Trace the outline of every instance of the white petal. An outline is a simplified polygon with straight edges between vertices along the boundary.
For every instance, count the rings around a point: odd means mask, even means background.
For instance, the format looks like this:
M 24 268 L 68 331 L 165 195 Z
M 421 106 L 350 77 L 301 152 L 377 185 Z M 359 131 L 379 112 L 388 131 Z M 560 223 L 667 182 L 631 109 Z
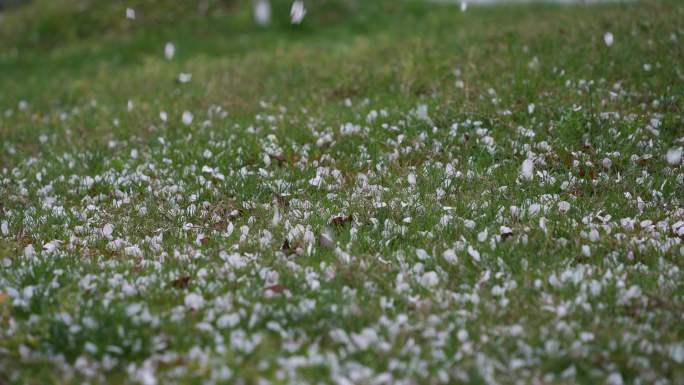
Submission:
M 607 46 L 610 47 L 613 45 L 614 41 L 614 37 L 612 33 L 610 32 L 606 32 L 604 35 L 604 41 Z
M 682 149 L 680 146 L 679 148 L 675 148 L 669 149 L 666 155 L 667 162 L 671 165 L 678 165 L 681 163 L 682 153 Z
M 108 237 L 112 235 L 113 231 L 113 225 L 109 223 L 107 223 L 103 226 L 102 230 L 102 234 L 106 237 Z
M 480 255 L 479 251 L 475 250 L 472 246 L 468 246 L 467 252 L 476 262 L 480 262 Z
M 526 159 L 523 163 L 521 167 L 521 176 L 525 179 L 530 180 L 533 178 L 534 168 L 534 163 L 532 159 Z
M 175 54 L 175 47 L 173 43 L 169 42 L 168 41 L 165 45 L 164 52 L 165 57 L 169 60 L 173 59 L 173 58 Z
M 193 115 L 191 112 L 187 111 L 184 111 L 182 115 L 182 120 L 183 124 L 188 125 L 189 125 L 192 123 L 193 119 Z

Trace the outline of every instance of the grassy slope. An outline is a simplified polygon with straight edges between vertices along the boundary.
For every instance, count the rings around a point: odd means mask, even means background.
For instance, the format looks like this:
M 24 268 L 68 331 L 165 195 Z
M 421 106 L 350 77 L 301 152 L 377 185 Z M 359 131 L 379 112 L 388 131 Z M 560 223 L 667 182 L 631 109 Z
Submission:
M 35 383 L 80 381 L 45 361 L 61 354 L 70 367 L 79 356 L 98 373 L 104 356 L 115 356 L 119 363 L 107 374 L 113 382 L 130 382 L 126 367 L 151 357 L 161 376 L 180 366 L 182 382 L 196 383 L 227 363 L 234 375 L 249 380 L 323 379 L 355 373 L 350 361 L 422 383 L 445 381 L 442 375 L 475 383 L 495 378 L 504 383 L 537 379 L 552 383 L 599 383 L 618 373 L 626 380 L 662 378 L 684 381 L 676 352 L 684 335 L 681 239 L 668 227 L 682 219 L 682 167 L 668 167 L 662 155 L 682 137 L 684 7 L 675 1 L 589 7 L 515 6 L 472 8 L 464 14 L 451 7 L 403 1 L 312 4 L 306 24 L 296 28 L 281 20 L 267 29 L 253 26 L 247 9 L 236 2 L 208 2 L 207 12 L 176 2 L 135 2 L 138 20 L 123 20 L 124 1 L 95 8 L 92 2 L 60 1 L 39 11 L 39 3 L 4 14 L 0 26 L 0 123 L 1 150 L 0 213 L 10 229 L 0 242 L 0 293 L 31 286 L 38 293 L 22 308 L 16 294 L 0 307 L 0 382 Z M 217 348 L 237 333 L 228 329 L 198 330 L 193 326 L 203 320 L 212 325 L 226 309 L 186 311 L 182 323 L 169 318 L 188 292 L 202 292 L 207 302 L 228 293 L 232 310 L 244 314 L 236 328 L 263 339 L 256 352 L 242 353 L 233 341 L 224 352 Z M 354 223 L 335 227 L 335 240 L 353 257 L 350 266 L 328 248 L 315 243 L 312 255 L 293 258 L 280 250 L 291 224 L 309 225 L 317 237 L 336 214 L 354 215 Z M 279 359 L 312 351 L 334 352 L 341 366 L 314 364 L 291 375 Z M 330 336 L 338 328 L 353 334 L 375 329 L 390 348 L 357 349 Z M 107 247 L 108 240 L 94 235 L 107 223 L 114 224 L 115 236 L 143 248 L 143 259 Z M 550 184 L 519 180 L 520 164 L 534 151 L 537 169 L 556 179 Z M 359 172 L 388 190 L 380 196 L 390 207 L 374 208 L 372 194 L 358 192 Z M 275 271 L 291 296 L 264 297 L 264 268 Z M 28 243 L 37 248 L 53 238 L 67 243 L 57 255 L 21 256 Z M 509 215 L 511 205 L 526 209 L 534 203 L 545 204 L 546 231 L 537 217 Z M 341 171 L 342 183 L 327 176 L 328 189 L 309 185 L 320 165 Z M 219 253 L 228 250 L 258 258 L 233 272 Z M 282 222 L 273 226 L 274 198 L 287 189 L 292 207 L 281 207 Z M 623 228 L 619 218 L 663 222 L 666 229 Z M 405 313 L 409 319 L 395 336 L 379 325 L 382 315 L 394 323 Z M 160 323 L 125 314 L 131 303 L 141 303 Z M 441 283 L 429 290 L 421 287 L 422 269 L 437 272 Z M 408 111 L 426 103 L 436 131 Z M 369 127 L 360 133 L 343 137 L 338 128 L 348 121 Z M 198 344 L 212 354 L 206 367 L 187 351 Z M 489 246 L 502 224 L 514 229 L 512 239 Z M 227 180 L 197 177 L 205 164 L 221 171 Z M 131 296 L 111 281 L 118 274 L 139 290 Z M 59 216 L 44 205 L 45 195 L 54 197 L 67 213 Z M 166 41 L 175 42 L 178 56 L 169 62 L 161 55 Z M 275 143 L 283 153 L 269 165 L 262 158 Z M 580 282 L 555 285 L 550 277 L 580 275 Z M 386 109 L 389 116 L 366 124 L 368 111 Z M 85 175 L 105 177 L 89 188 L 78 186 Z M 99 282 L 90 291 L 78 286 L 89 273 Z M 181 125 L 181 112 L 188 110 L 196 116 L 190 128 Z M 316 147 L 321 132 L 331 132 L 335 142 Z M 571 201 L 572 209 L 564 214 L 555 209 L 557 200 Z M 616 44 L 609 49 L 602 41 L 606 30 L 615 34 Z M 188 288 L 169 285 L 180 276 L 192 277 Z M 285 328 L 287 337 L 266 329 L 270 320 Z M 288 340 L 301 341 L 302 348 L 282 353 Z M 455 248 L 459 263 L 449 263 L 441 255 Z M 41 355 L 20 360 L 21 345 Z M 157 354 L 171 352 L 180 355 L 161 365 Z M 179 72 L 193 73 L 191 83 L 178 84 Z M 322 288 L 314 290 L 305 277 L 313 272 Z M 409 291 L 398 291 L 397 274 L 409 282 Z M 657 136 L 646 128 L 654 117 L 660 121 Z M 316 300 L 316 308 L 304 312 L 302 299 Z M 597 243 L 585 239 L 592 228 L 602 235 Z M 468 245 L 480 250 L 481 262 L 468 255 Z M 415 248 L 425 249 L 432 257 L 419 261 Z M 598 296 L 590 295 L 593 281 L 604 287 Z M 86 341 L 97 345 L 96 353 L 83 353 Z M 456 87 L 455 68 L 460 69 L 464 89 Z M 247 225 L 251 233 L 240 242 L 239 227 Z M 654 154 L 651 160 L 630 160 L 631 155 Z M 273 235 L 273 242 L 261 244 L 265 229 Z M 169 124 L 158 120 L 160 110 L 169 112 Z M 157 248 L 150 239 L 161 232 L 165 235 Z M 602 112 L 617 112 L 621 118 L 602 119 Z M 592 257 L 582 256 L 582 245 L 591 245 Z M 105 350 L 114 344 L 124 349 L 119 355 Z M 533 139 L 522 135 L 519 126 L 535 132 Z M 406 183 L 410 173 L 418 175 L 415 187 Z M 21 99 L 30 103 L 26 112 L 16 108 Z M 400 127 L 400 133 L 380 126 L 381 122 Z M 101 327 L 84 328 L 88 316 Z M 465 341 L 456 334 L 461 328 L 470 334 Z M 237 230 L 227 235 L 227 217 Z M 444 174 L 448 163 L 460 174 Z M 280 3 L 278 15 L 287 15 L 286 4 Z M 65 322 L 60 313 L 69 314 L 77 321 Z M 113 204 L 125 195 L 131 204 Z M 383 309 L 381 297 L 394 302 Z M 95 210 L 81 217 L 89 203 Z M 629 299 L 633 285 L 641 292 Z M 51 182 L 52 191 L 37 192 Z M 239 207 L 242 216 L 227 215 Z M 612 167 L 600 166 L 608 156 Z M 296 235 L 291 243 L 305 245 Z

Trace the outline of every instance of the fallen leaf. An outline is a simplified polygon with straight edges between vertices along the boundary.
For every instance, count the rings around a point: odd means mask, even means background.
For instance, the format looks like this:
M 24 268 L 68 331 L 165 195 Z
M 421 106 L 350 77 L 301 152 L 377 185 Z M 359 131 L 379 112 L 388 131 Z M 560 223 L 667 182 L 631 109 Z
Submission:
M 191 276 L 182 276 L 170 282 L 172 287 L 179 289 L 183 289 L 187 288 L 191 280 Z
M 275 293 L 280 293 L 288 289 L 289 288 L 285 285 L 281 284 L 274 284 L 276 285 L 269 286 L 265 289 L 268 290 L 269 290 Z
M 343 216 L 333 217 L 330 222 L 331 225 L 335 226 L 339 226 L 343 225 L 347 223 L 351 223 L 353 219 L 354 218 L 351 215 L 347 216 Z
M 284 195 L 276 195 L 276 200 L 279 206 L 283 208 L 288 208 L 289 206 L 289 197 Z
M 282 246 L 281 245 L 281 249 L 286 255 L 290 255 L 295 253 L 295 248 L 293 248 L 290 244 L 288 239 L 285 239 Z

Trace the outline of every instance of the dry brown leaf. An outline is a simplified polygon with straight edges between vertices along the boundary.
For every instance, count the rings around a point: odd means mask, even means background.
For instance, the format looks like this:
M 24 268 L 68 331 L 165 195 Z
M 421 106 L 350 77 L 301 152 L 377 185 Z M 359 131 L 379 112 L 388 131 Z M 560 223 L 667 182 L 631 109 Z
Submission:
M 181 276 L 171 282 L 171 286 L 178 289 L 183 289 L 187 288 L 190 282 L 191 278 L 190 276 Z
M 289 206 L 289 197 L 284 195 L 276 195 L 276 200 L 279 206 L 283 208 L 288 208 Z
M 275 293 L 280 293 L 288 289 L 289 288 L 285 285 L 280 284 L 276 284 L 266 288 L 266 290 L 269 290 Z
M 353 219 L 354 218 L 351 215 L 347 216 L 343 216 L 333 217 L 330 222 L 331 225 L 335 226 L 339 226 L 343 225 L 347 223 L 351 223 Z

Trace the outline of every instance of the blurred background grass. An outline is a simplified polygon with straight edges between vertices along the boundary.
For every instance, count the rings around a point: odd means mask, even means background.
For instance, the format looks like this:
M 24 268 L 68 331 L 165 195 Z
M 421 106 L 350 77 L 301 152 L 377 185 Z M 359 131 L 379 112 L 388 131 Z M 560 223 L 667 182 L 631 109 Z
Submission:
M 502 106 L 525 109 L 528 103 L 554 100 L 546 112 L 557 115 L 559 108 L 587 101 L 564 83 L 570 78 L 623 83 L 629 92 L 643 94 L 645 104 L 653 90 L 665 90 L 671 96 L 657 108 L 665 114 L 680 114 L 683 85 L 678 76 L 684 71 L 684 49 L 668 37 L 681 35 L 684 5 L 680 0 L 657 0 L 589 6 L 564 6 L 548 4 L 473 6 L 461 13 L 457 4 L 437 4 L 421 0 L 330 0 L 306 1 L 308 12 L 302 25 L 289 24 L 290 0 L 273 0 L 273 23 L 265 28 L 254 23 L 251 0 L 153 0 L 34 0 L 25 5 L 6 8 L 0 15 L 0 108 L 0 141 L 31 153 L 40 134 L 58 132 L 66 126 L 76 133 L 63 148 L 106 142 L 111 139 L 142 137 L 158 128 L 158 111 L 168 111 L 172 122 L 179 122 L 182 111 L 191 109 L 200 120 L 209 107 L 218 105 L 230 112 L 233 121 L 250 125 L 263 99 L 336 125 L 350 119 L 341 107 L 346 98 L 409 110 L 419 103 L 430 103 L 447 117 L 464 116 L 487 119 L 497 115 L 498 106 L 489 102 L 493 89 Z M 600 108 L 626 112 L 640 112 L 638 104 L 617 102 Z M 609 50 L 602 40 L 606 30 L 616 35 L 616 45 Z M 163 58 L 166 41 L 177 46 L 173 61 Z M 23 99 L 30 105 L 29 113 L 11 113 Z M 465 88 L 454 87 L 456 67 L 462 72 Z M 177 81 L 180 72 L 192 73 L 192 81 L 183 85 Z M 128 7 L 136 9 L 135 21 L 124 17 Z M 657 67 L 651 73 L 642 70 L 645 60 Z M 129 112 L 128 101 L 136 106 Z
M 120 38 L 129 36 L 133 33 L 163 34 L 168 27 L 189 26 L 201 33 L 203 28 L 210 29 L 218 22 L 223 28 L 223 32 L 245 32 L 253 29 L 252 2 L 248 0 L 125 0 L 102 1 L 90 0 L 34 0 L 22 5 L 16 4 L 7 6 L 6 11 L 12 13 L 11 17 L 4 17 L 0 27 L 1 44 L 5 48 L 19 47 L 17 48 L 35 47 L 52 48 L 90 38 L 116 37 Z M 307 8 L 314 17 L 307 23 L 315 26 L 328 25 L 337 21 L 347 21 L 352 15 L 363 16 L 365 12 L 359 12 L 360 6 L 367 10 L 384 2 L 378 1 L 340 0 L 319 0 L 306 3 Z M 273 23 L 275 27 L 285 27 L 289 25 L 289 8 L 292 1 L 284 0 L 274 0 L 273 5 Z M 136 19 L 132 20 L 124 18 L 127 7 L 136 11 Z

